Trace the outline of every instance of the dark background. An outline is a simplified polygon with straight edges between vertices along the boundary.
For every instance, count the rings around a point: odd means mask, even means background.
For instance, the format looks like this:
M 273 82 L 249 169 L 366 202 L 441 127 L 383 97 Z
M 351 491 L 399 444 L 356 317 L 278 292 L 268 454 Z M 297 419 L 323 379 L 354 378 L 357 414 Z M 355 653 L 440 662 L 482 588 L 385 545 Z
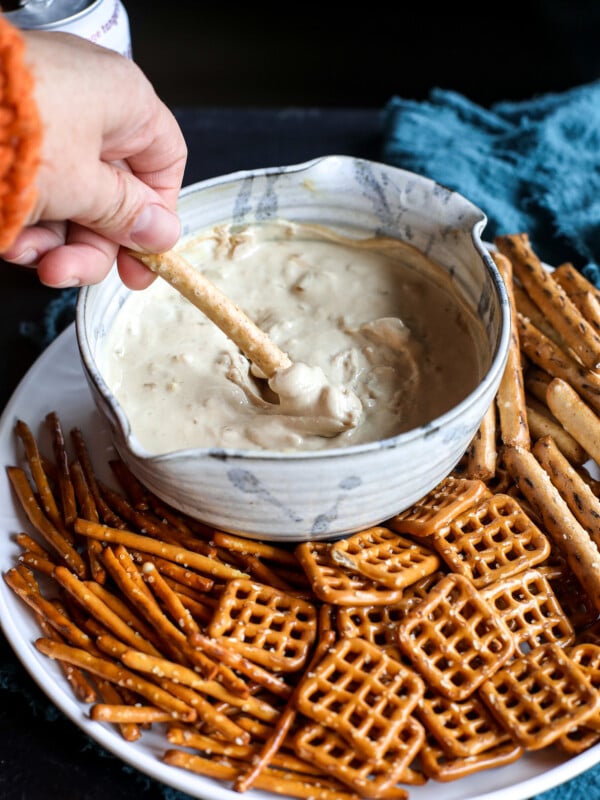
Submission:
M 596 0 L 506 0 L 500 3 L 434 2 L 360 2 L 355 9 L 341 2 L 265 3 L 186 0 L 152 3 L 147 0 L 123 0 L 130 18 L 134 58 L 149 76 L 167 105 L 226 106 L 380 107 L 393 95 L 423 100 L 432 86 L 459 91 L 477 103 L 488 105 L 496 101 L 524 99 L 538 93 L 559 91 L 600 77 L 600 2 Z

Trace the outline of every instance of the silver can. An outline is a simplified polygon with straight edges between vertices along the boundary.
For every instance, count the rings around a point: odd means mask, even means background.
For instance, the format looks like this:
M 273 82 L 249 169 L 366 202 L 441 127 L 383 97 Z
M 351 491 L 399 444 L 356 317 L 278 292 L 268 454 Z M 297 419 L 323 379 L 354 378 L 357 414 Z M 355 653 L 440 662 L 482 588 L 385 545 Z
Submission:
M 22 29 L 32 29 L 52 31 L 62 31 L 78 35 L 106 48 L 114 50 L 127 57 L 132 58 L 131 38 L 129 20 L 124 6 L 120 0 L 21 0 L 17 3 L 12 3 L 13 10 L 4 10 L 3 15 L 16 26 Z

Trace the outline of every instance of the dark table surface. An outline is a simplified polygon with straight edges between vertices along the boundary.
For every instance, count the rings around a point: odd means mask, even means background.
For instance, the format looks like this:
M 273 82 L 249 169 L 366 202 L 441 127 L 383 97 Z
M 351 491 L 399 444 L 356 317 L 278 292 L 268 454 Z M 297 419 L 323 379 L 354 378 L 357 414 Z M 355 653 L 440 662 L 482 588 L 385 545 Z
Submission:
M 173 800 L 161 785 L 147 779 L 98 747 L 47 700 L 16 659 L 4 637 L 0 633 L 0 800 L 45 800 L 50 797 L 71 800 L 127 800 L 141 795 L 147 800 Z M 329 110 L 291 108 L 282 110 L 186 109 L 176 110 L 188 143 L 189 157 L 185 180 L 186 184 L 238 170 L 300 163 L 319 156 L 336 154 L 351 155 L 377 160 L 380 156 L 380 120 L 378 111 L 365 109 Z M 23 322 L 34 327 L 42 324 L 48 304 L 59 296 L 59 292 L 40 286 L 34 271 L 1 263 L 0 268 L 0 290 L 2 301 L 0 320 L 0 409 L 4 407 L 18 383 L 40 353 L 40 347 L 32 338 L 23 334 Z

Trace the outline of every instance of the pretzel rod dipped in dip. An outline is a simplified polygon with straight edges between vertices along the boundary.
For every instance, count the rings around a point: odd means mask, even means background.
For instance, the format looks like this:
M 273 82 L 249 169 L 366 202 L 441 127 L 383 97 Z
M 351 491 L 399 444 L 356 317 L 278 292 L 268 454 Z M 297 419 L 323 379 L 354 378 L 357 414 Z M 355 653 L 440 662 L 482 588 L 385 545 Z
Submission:
M 444 270 L 411 245 L 389 237 L 339 234 L 330 228 L 280 221 L 239 226 L 224 224 L 197 233 L 181 241 L 174 253 L 137 257 L 165 279 L 127 298 L 112 324 L 101 355 L 102 372 L 126 414 L 140 443 L 153 454 L 191 447 L 225 447 L 279 451 L 315 450 L 363 443 L 392 436 L 429 422 L 464 399 L 481 380 L 487 355 L 481 325 Z M 200 307 L 209 319 L 194 309 Z

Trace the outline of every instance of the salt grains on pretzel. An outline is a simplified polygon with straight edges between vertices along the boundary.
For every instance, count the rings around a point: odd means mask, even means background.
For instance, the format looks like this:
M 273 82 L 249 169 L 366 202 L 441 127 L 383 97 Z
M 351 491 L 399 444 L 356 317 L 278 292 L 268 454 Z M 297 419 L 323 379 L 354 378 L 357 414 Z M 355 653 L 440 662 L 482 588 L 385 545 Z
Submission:
M 527 652 L 551 641 L 565 647 L 571 645 L 575 638 L 575 632 L 572 625 L 561 606 L 548 580 L 539 570 L 529 569 L 483 588 L 481 593 L 484 598 L 504 621 L 515 638 L 517 648 L 521 652 Z
M 600 710 L 600 694 L 587 680 L 584 672 L 567 653 L 565 649 L 554 643 L 549 643 L 520 656 L 504 666 L 482 684 L 479 690 L 480 695 L 492 713 L 511 734 L 516 742 L 528 750 L 538 750 L 552 744 L 570 729 L 583 723 Z
M 550 545 L 547 538 L 523 510 L 520 504 L 511 496 L 504 494 L 495 494 L 487 497 L 436 531 L 431 538 L 432 545 L 444 561 L 453 571 L 469 578 L 478 589 L 482 587 L 544 561 L 550 553 Z
M 359 638 L 342 638 L 333 645 L 325 656 L 305 678 L 297 698 L 297 709 L 310 719 L 336 731 L 361 757 L 381 759 L 402 731 L 424 690 L 423 680 L 414 671 L 386 655 L 373 645 Z
M 515 644 L 509 629 L 482 597 L 471 581 L 462 575 L 451 573 L 438 582 L 425 599 L 410 612 L 398 625 L 398 643 L 405 656 L 426 681 L 449 699 L 463 700 L 514 654 Z
M 312 604 L 268 586 L 246 579 L 236 579 L 228 582 L 222 592 L 207 631 L 208 635 L 214 638 L 223 637 L 232 648 L 249 659 L 278 672 L 295 671 L 304 665 L 316 636 L 316 609 Z
M 331 545 L 330 554 L 335 563 L 374 581 L 392 589 L 401 589 L 436 571 L 440 563 L 439 557 L 426 545 L 412 541 L 382 526 L 367 529 L 335 542 Z

